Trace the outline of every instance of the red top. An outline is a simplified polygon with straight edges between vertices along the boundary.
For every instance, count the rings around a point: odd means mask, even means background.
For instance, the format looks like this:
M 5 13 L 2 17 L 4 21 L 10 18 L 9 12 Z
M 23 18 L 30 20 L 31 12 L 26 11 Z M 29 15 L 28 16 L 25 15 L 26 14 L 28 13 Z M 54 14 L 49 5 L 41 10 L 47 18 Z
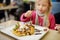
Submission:
M 32 16 L 30 17 L 24 17 L 24 14 L 21 15 L 20 20 L 24 22 L 29 21 L 31 17 L 31 20 L 34 25 L 35 24 L 36 12 L 37 11 L 33 11 L 32 14 Z M 49 14 L 49 18 L 48 16 L 50 24 L 49 28 L 51 29 L 55 29 L 55 19 L 53 15 L 51 14 Z M 41 26 L 43 25 L 43 18 L 42 17 L 38 17 L 38 18 L 37 22 L 38 20 Z

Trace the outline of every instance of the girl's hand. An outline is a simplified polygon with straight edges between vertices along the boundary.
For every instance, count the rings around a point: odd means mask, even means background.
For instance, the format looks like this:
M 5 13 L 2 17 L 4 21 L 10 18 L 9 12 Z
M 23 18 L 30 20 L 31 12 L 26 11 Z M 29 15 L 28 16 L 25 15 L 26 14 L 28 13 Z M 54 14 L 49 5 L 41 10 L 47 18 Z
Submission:
M 57 25 L 56 28 L 59 33 L 60 31 L 60 25 Z
M 57 28 L 58 32 L 60 32 L 60 28 Z
M 31 17 L 32 13 L 33 12 L 29 10 L 29 11 L 26 12 L 24 16 L 27 17 Z
M 57 32 L 60 32 L 60 28 L 56 29 L 59 31 Z

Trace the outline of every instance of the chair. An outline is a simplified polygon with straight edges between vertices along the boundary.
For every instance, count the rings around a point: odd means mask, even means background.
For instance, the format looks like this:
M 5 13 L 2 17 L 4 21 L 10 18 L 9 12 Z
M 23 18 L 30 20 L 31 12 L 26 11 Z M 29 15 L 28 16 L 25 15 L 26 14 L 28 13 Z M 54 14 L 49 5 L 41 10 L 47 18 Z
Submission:
M 1 20 L 3 17 L 5 22 L 6 20 L 5 14 L 4 10 L 0 10 L 0 23 L 1 21 Z M 4 6 L 2 5 L 4 4 L 0 3 L 0 7 Z
M 60 24 L 60 12 L 59 12 L 55 14 L 54 13 L 55 19 L 56 24 Z
M 0 10 L 0 23 L 1 21 L 1 20 L 3 17 L 5 22 L 6 20 L 6 19 L 5 15 L 4 10 Z

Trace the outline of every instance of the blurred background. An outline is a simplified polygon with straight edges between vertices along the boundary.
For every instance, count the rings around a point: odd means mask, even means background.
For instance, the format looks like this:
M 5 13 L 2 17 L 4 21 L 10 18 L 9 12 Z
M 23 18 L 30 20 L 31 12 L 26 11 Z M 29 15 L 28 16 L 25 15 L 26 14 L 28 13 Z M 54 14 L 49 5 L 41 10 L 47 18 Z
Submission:
M 52 13 L 55 14 L 59 12 L 60 12 L 60 0 L 52 0 Z
M 60 0 L 52 0 L 52 14 L 54 14 L 56 24 L 60 24 Z

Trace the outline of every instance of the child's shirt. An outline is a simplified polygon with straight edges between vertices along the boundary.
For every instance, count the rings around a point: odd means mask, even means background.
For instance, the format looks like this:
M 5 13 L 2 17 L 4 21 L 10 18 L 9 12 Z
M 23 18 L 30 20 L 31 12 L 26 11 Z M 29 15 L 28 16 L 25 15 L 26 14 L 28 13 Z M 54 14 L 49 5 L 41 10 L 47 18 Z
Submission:
M 32 15 L 31 17 L 25 17 L 24 14 L 21 15 L 20 20 L 24 22 L 30 21 L 31 18 L 32 23 L 35 24 L 36 15 L 36 11 L 34 11 L 33 10 Z M 49 29 L 55 29 L 55 19 L 53 15 L 52 14 L 48 14 L 50 15 L 48 16 L 50 24 Z M 38 21 L 40 26 L 44 25 L 43 24 L 43 17 L 38 16 L 38 20 L 36 21 Z

